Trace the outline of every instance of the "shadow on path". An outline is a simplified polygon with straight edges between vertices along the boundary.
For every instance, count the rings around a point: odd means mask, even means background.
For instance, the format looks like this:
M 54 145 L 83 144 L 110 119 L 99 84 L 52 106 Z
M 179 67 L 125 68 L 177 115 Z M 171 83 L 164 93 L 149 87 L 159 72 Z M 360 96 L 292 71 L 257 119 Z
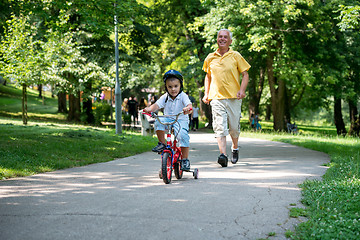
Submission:
M 270 232 L 275 232 L 276 236 L 270 239 L 286 239 L 284 234 L 287 229 L 292 230 L 301 219 L 289 219 L 289 209 L 294 205 L 300 207 L 301 192 L 297 185 L 307 179 L 322 177 L 326 170 L 322 165 L 328 161 L 328 156 L 322 153 L 287 144 L 256 139 L 240 138 L 240 161 L 235 165 L 229 163 L 229 168 L 222 168 L 217 164 L 218 148 L 212 134 L 192 133 L 191 138 L 190 158 L 192 166 L 199 169 L 199 179 L 195 180 L 190 173 L 184 173 L 183 179 L 177 181 L 174 176 L 171 184 L 166 185 L 157 177 L 160 166 L 160 155 L 149 152 L 113 161 L 22 178 L 0 181 L 0 239 L 107 239 L 208 239 L 253 239 L 266 238 Z

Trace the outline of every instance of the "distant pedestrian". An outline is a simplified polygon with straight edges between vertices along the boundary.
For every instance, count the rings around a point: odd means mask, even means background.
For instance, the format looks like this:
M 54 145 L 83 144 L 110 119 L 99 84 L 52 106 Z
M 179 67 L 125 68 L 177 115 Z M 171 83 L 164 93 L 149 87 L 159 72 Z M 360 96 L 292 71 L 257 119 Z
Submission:
M 126 114 L 128 114 L 128 103 L 129 99 L 128 98 L 124 98 L 122 105 L 122 111 Z
M 139 105 L 139 109 L 143 109 L 148 106 L 147 100 L 143 97 L 141 97 Z
M 189 96 L 189 92 L 186 92 L 186 93 L 188 96 L 192 104 L 196 103 L 195 102 L 195 98 L 190 95 Z M 191 129 L 193 124 L 192 120 L 192 116 L 193 115 L 189 114 L 189 129 Z
M 128 106 L 128 113 L 132 116 L 134 125 L 135 126 L 137 122 L 138 118 L 138 103 L 134 95 L 132 95 L 130 99 L 129 99 L 127 104 Z
M 251 125 L 254 130 L 261 130 L 261 124 L 259 122 L 260 120 L 257 113 L 255 116 L 255 117 L 252 117 L 252 121 Z M 251 115 L 253 116 L 253 114 Z
M 198 129 L 199 125 L 199 108 L 197 106 L 196 101 L 193 105 L 192 121 L 192 123 L 191 127 L 193 131 L 196 131 Z

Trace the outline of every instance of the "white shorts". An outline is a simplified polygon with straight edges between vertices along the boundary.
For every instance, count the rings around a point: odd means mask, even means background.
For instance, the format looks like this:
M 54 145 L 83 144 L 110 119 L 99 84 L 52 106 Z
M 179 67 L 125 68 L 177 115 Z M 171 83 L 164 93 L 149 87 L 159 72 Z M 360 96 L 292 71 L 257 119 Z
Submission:
M 215 133 L 215 137 L 221 137 L 226 136 L 230 134 L 233 138 L 238 138 L 240 134 L 240 128 L 241 108 L 242 100 L 234 99 L 223 99 L 219 100 L 215 99 L 210 102 L 212 109 L 213 125 L 213 129 Z
M 176 133 L 178 133 L 177 137 L 179 144 L 180 142 L 180 147 L 189 147 L 190 144 L 189 143 L 190 138 L 189 133 L 189 121 L 188 119 L 184 120 L 185 119 L 179 119 L 178 122 L 173 125 L 174 131 Z M 155 120 L 155 130 L 158 131 L 158 130 L 163 131 L 167 130 L 169 126 L 164 125 L 162 124 L 157 120 Z M 162 117 L 161 122 L 170 122 L 174 121 L 174 119 L 164 118 L 163 119 Z

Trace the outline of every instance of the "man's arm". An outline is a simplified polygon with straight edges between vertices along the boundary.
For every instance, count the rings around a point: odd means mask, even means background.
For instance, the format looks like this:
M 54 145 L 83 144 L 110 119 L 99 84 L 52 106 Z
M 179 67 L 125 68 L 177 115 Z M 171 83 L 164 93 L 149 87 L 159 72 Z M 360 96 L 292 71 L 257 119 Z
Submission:
M 210 86 L 211 80 L 211 74 L 207 73 L 205 77 L 204 85 L 205 89 L 204 96 L 202 100 L 205 104 L 209 104 L 209 102 L 208 98 Z
M 245 98 L 246 94 L 246 90 L 249 80 L 249 76 L 247 71 L 245 71 L 241 73 L 242 77 L 242 79 L 240 89 L 237 94 L 237 99 L 241 99 Z

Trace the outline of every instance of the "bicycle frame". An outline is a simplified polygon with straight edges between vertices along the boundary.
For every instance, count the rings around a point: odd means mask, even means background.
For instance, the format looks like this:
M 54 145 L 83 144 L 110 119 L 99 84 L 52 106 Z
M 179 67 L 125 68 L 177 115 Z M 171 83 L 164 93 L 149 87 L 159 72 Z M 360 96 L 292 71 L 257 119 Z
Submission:
M 164 152 L 168 152 L 171 154 L 172 158 L 172 165 L 173 167 L 175 162 L 176 163 L 180 156 L 180 159 L 182 159 L 182 155 L 180 147 L 177 147 L 177 141 L 175 137 L 173 142 L 172 143 L 171 137 L 172 125 L 171 128 L 170 126 L 166 135 L 167 142 L 167 146 L 163 152 L 162 154 L 163 156 Z

